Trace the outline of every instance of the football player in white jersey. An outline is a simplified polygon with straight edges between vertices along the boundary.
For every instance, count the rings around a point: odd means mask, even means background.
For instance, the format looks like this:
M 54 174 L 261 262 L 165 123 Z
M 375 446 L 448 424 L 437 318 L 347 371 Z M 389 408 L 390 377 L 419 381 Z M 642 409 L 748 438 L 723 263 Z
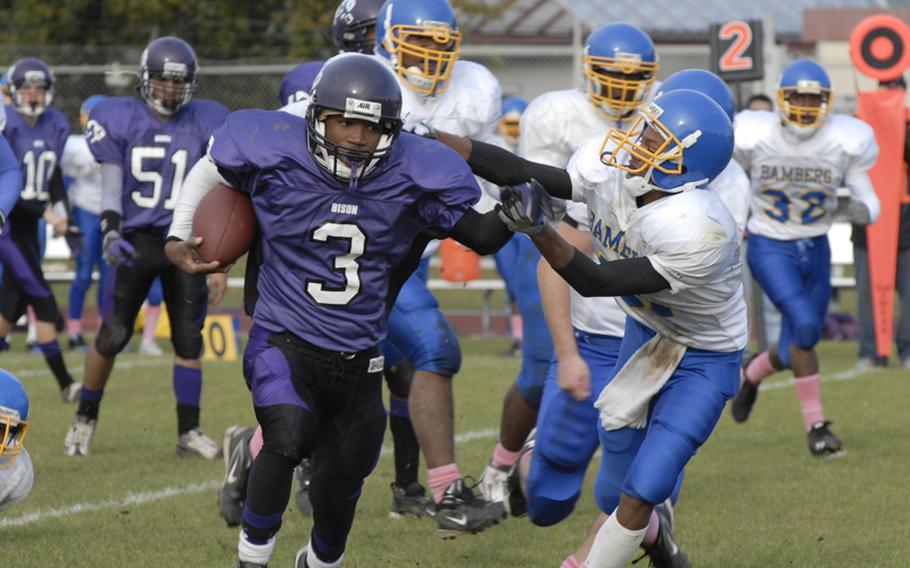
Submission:
M 583 296 L 614 295 L 628 316 L 617 362 L 596 405 L 600 410 L 599 434 L 604 456 L 594 491 L 599 507 L 610 516 L 598 532 L 586 562 L 589 567 L 624 567 L 644 538 L 654 506 L 670 497 L 688 460 L 711 433 L 725 405 L 738 389 L 739 368 L 747 338 L 746 310 L 742 294 L 740 232 L 730 213 L 715 192 L 701 190 L 727 166 L 733 151 L 733 126 L 720 106 L 702 93 L 684 89 L 668 92 L 641 109 L 639 118 L 625 130 L 611 129 L 605 139 L 595 139 L 582 145 L 572 158 L 567 171 L 520 159 L 488 144 L 442 138 L 468 159 L 475 173 L 502 185 L 520 185 L 503 193 L 503 217 L 513 229 L 528 232 L 551 266 Z M 533 178 L 553 197 L 588 203 L 592 239 L 600 265 L 562 239 L 542 221 L 539 186 L 519 184 Z
M 586 40 L 582 71 L 585 77 L 585 90 L 571 89 L 544 94 L 532 102 L 522 117 L 519 153 L 527 159 L 564 168 L 571 154 L 584 140 L 595 134 L 603 135 L 609 128 L 627 119 L 649 95 L 658 66 L 654 44 L 646 33 L 629 24 L 610 24 L 597 30 Z M 552 341 L 543 311 L 552 291 L 539 290 L 536 275 L 539 254 L 528 238 L 518 238 L 522 248 L 520 256 L 527 259 L 523 277 L 518 279 L 528 291 L 518 294 L 520 308 L 522 295 L 526 298 L 523 311 L 525 365 L 505 397 L 499 436 L 490 461 L 481 478 L 481 487 L 485 497 L 492 500 L 503 500 L 505 474 L 514 463 L 537 418 L 551 365 Z M 610 335 L 621 334 L 623 317 L 613 299 L 597 300 L 597 307 L 579 306 L 575 319 L 610 321 Z M 560 340 L 574 345 L 573 329 L 565 322 Z M 561 307 L 568 311 L 568 287 L 557 283 L 561 290 Z M 593 321 L 586 321 L 579 326 L 588 331 L 601 326 Z M 586 241 L 587 237 L 579 233 L 579 240 Z M 583 211 L 575 217 L 586 218 Z M 566 225 L 564 232 L 574 231 Z M 565 511 L 555 515 L 565 517 Z
M 841 440 L 831 432 L 822 407 L 820 392 L 820 369 L 815 347 L 821 336 L 831 294 L 829 244 L 827 236 L 838 201 L 835 190 L 842 185 L 850 189 L 849 217 L 858 224 L 870 224 L 878 218 L 879 204 L 867 173 L 878 157 L 878 147 L 871 127 L 856 118 L 838 114 L 829 116 L 833 94 L 827 72 L 815 62 L 803 59 L 790 63 L 782 72 L 777 93 L 779 112 L 745 111 L 736 118 L 736 159 L 750 175 L 752 187 L 749 231 L 748 263 L 754 277 L 784 317 L 779 341 L 752 359 L 745 369 L 745 380 L 731 407 L 735 421 L 745 422 L 755 402 L 760 381 L 778 370 L 792 369 L 812 456 L 829 457 L 843 453 Z
M 29 455 L 23 444 L 28 427 L 29 402 L 27 394 L 22 384 L 8 371 L 0 369 L 0 511 L 10 508 L 28 495 L 33 485 L 34 475 Z
M 449 0 L 387 0 L 379 10 L 376 30 L 377 44 L 376 53 L 395 73 L 402 90 L 402 117 L 405 129 L 421 134 L 432 128 L 482 140 L 491 140 L 494 136 L 501 109 L 501 90 L 497 80 L 483 65 L 459 59 L 461 37 Z M 476 496 L 471 488 L 464 483 L 454 457 L 454 418 L 451 381 L 457 368 L 448 370 L 437 366 L 415 365 L 415 372 L 411 383 L 408 404 L 410 416 L 427 464 L 429 485 L 437 506 L 435 518 L 441 534 L 453 535 L 459 532 L 478 532 L 506 515 L 501 503 L 488 503 Z M 494 201 L 488 198 L 483 206 L 474 208 L 483 212 L 493 208 Z

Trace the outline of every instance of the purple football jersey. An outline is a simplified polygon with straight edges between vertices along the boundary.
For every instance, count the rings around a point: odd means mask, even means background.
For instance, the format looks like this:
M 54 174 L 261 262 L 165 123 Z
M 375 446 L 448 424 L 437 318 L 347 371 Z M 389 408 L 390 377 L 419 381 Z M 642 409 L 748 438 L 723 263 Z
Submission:
M 55 108 L 48 108 L 42 113 L 33 128 L 12 106 L 6 105 L 7 124 L 3 133 L 22 167 L 23 185 L 19 198 L 19 204 L 25 208 L 27 202 L 47 202 L 49 198 L 48 190 L 51 177 L 60 160 L 65 142 L 69 134 L 68 122 L 62 112 Z
M 196 161 L 205 154 L 205 149 L 212 132 L 221 124 L 229 111 L 221 104 L 208 100 L 193 100 L 167 120 L 162 120 L 141 99 L 134 97 L 110 97 L 100 102 L 92 109 L 86 129 L 86 139 L 96 161 L 120 165 L 123 170 L 122 216 L 122 232 L 140 229 L 156 229 L 164 231 L 169 226 L 183 180 Z
M 263 261 L 259 275 L 254 321 L 272 332 L 290 332 L 315 345 L 332 351 L 355 352 L 375 345 L 386 336 L 386 302 L 391 272 L 405 257 L 416 235 L 427 227 L 449 232 L 481 194 L 467 164 L 454 152 L 438 142 L 403 133 L 377 176 L 353 186 L 335 179 L 317 166 L 307 146 L 306 120 L 286 113 L 249 110 L 233 113 L 215 133 L 209 153 L 219 170 L 235 187 L 249 193 L 263 237 Z

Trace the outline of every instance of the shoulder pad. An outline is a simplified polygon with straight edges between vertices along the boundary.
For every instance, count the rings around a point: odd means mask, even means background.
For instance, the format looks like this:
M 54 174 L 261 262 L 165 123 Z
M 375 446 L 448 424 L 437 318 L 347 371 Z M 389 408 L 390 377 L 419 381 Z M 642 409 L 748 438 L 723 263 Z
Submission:
M 847 154 L 853 157 L 860 157 L 870 152 L 873 148 L 877 150 L 877 145 L 873 129 L 866 122 L 854 117 L 842 114 L 832 114 L 823 130 L 830 132 L 829 136 L 839 144 Z
M 773 134 L 774 130 L 779 119 L 776 113 L 769 111 L 762 111 L 744 110 L 735 116 L 734 125 L 735 146 L 746 149 L 752 148 L 761 140 Z
M 610 168 L 601 161 L 601 150 L 604 140 L 604 135 L 595 135 L 590 138 L 580 145 L 570 159 L 567 169 L 586 186 L 603 182 L 610 176 Z
M 392 160 L 400 165 L 400 173 L 428 192 L 437 192 L 461 185 L 476 186 L 476 182 L 467 164 L 458 153 L 438 141 L 403 132 L 395 143 L 398 160 Z

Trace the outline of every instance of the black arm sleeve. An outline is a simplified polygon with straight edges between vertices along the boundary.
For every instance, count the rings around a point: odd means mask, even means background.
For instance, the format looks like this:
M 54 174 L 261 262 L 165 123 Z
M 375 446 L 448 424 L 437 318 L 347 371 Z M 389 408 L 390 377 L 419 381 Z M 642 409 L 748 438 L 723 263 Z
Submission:
M 647 257 L 641 257 L 611 261 L 600 265 L 576 249 L 573 259 L 565 266 L 556 272 L 580 294 L 585 297 L 608 296 L 617 296 L 653 293 L 670 288 L 669 284 L 653 267 Z
M 496 208 L 484 214 L 469 209 L 454 226 L 450 234 L 437 236 L 434 238 L 443 238 L 447 236 L 470 248 L 482 256 L 495 253 L 511 239 L 513 235 L 512 231 L 499 219 Z
M 55 204 L 59 202 L 63 202 L 67 212 L 67 216 L 71 218 L 71 212 L 68 200 L 68 198 L 63 178 L 61 167 L 56 167 L 50 179 L 48 189 L 51 203 Z
M 551 196 L 568 200 L 572 198 L 572 188 L 571 179 L 564 169 L 559 168 L 526 160 L 506 150 L 494 145 L 472 140 L 472 150 L 468 160 L 473 173 L 495 184 L 502 186 L 511 186 L 527 182 L 533 178 L 537 180 Z
M 386 304 L 386 314 L 390 313 L 400 291 L 405 282 L 417 268 L 421 260 L 424 251 L 427 245 L 434 238 L 429 231 L 425 231 L 417 235 L 408 252 L 400 264 L 395 267 L 391 274 Z

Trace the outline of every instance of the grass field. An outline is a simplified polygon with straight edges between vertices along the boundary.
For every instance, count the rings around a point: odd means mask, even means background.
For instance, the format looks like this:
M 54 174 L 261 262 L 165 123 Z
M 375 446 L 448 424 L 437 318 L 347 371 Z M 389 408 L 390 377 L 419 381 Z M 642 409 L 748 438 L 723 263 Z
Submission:
M 906 484 L 910 463 L 909 372 L 895 369 L 858 374 L 851 371 L 856 349 L 852 343 L 823 343 L 824 405 L 849 453 L 843 458 L 823 462 L 809 456 L 795 395 L 783 376 L 769 382 L 748 425 L 737 425 L 725 414 L 711 439 L 691 463 L 677 510 L 678 536 L 696 567 L 901 567 L 910 565 L 910 545 L 907 540 L 910 505 Z M 217 513 L 216 492 L 223 474 L 222 462 L 175 458 L 176 431 L 169 359 L 121 355 L 105 397 L 90 458 L 64 458 L 61 443 L 75 407 L 62 404 L 42 359 L 16 351 L 0 355 L 0 365 L 20 375 L 32 399 L 31 428 L 26 443 L 36 468 L 35 488 L 27 500 L 0 516 L 0 543 L 11 565 L 25 567 L 142 566 L 233 567 L 238 531 L 226 528 Z M 346 567 L 555 567 L 573 549 L 596 512 L 589 491 L 594 467 L 576 513 L 561 525 L 547 529 L 535 528 L 525 519 L 511 519 L 480 535 L 441 542 L 429 521 L 391 520 L 387 517 L 394 463 L 387 454 L 366 484 L 346 557 Z M 518 368 L 517 361 L 496 356 L 507 340 L 464 340 L 465 366 L 455 383 L 459 462 L 464 473 L 477 475 L 482 469 L 494 442 L 501 398 Z M 254 421 L 238 363 L 206 363 L 202 424 L 217 439 L 226 426 Z M 290 506 L 272 560 L 272 566 L 290 567 L 295 551 L 306 542 L 309 524 Z M 82 355 L 67 355 L 67 364 L 81 376 Z

